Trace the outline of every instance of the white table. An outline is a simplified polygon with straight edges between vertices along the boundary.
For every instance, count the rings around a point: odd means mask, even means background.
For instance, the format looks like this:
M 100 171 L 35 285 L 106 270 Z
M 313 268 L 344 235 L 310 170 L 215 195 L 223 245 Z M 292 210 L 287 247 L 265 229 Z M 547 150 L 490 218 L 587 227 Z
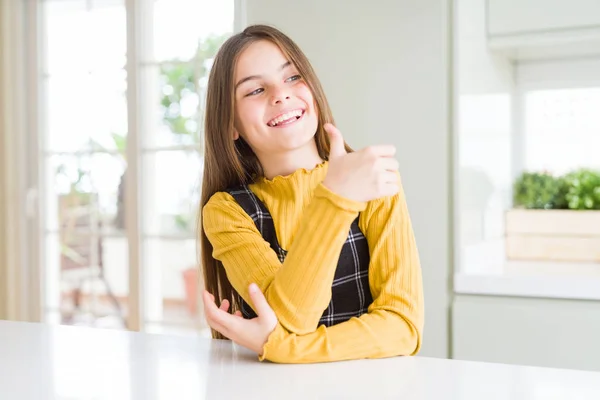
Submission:
M 0 321 L 0 400 L 102 399 L 167 399 L 171 400 L 190 399 L 272 399 L 353 398 L 367 399 L 396 398 L 409 400 L 426 399 L 459 399 L 463 400 L 500 399 L 600 399 L 600 373 L 580 371 L 536 368 L 416 357 L 402 357 L 380 360 L 368 360 L 308 365 L 280 365 L 269 363 L 259 363 L 253 355 L 225 341 L 215 341 L 205 338 L 177 337 L 85 328 L 9 322 Z

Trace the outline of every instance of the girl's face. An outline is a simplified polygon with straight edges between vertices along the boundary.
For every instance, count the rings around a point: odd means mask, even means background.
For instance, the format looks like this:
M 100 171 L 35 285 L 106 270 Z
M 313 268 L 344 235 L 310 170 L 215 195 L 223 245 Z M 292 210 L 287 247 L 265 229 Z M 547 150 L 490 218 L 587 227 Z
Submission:
M 279 48 L 270 41 L 262 40 L 252 44 L 242 52 L 238 60 L 234 76 L 235 94 L 235 127 L 234 140 L 241 135 L 259 157 L 284 153 L 310 146 L 314 147 L 314 137 L 318 122 L 313 95 L 293 64 L 289 62 Z

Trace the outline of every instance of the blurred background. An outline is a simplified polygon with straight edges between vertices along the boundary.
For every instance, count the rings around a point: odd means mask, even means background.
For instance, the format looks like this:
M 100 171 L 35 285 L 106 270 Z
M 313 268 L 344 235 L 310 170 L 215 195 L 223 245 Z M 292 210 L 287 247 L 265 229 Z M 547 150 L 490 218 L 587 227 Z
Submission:
M 4 211 L 12 214 L 12 223 L 19 224 L 20 237 L 6 237 L 6 245 L 18 256 L 20 270 L 12 272 L 22 288 L 11 287 L 16 315 L 25 311 L 30 318 L 54 323 L 163 332 L 193 332 L 199 327 L 196 290 L 198 278 L 195 227 L 202 169 L 203 106 L 208 72 L 219 45 L 233 32 L 234 1 L 172 0 L 129 2 L 115 0 L 6 1 L 2 11 L 14 13 L 3 18 L 4 87 L 2 104 L 10 124 L 3 133 L 19 152 L 3 158 L 5 173 L 10 173 L 15 191 Z
M 385 142 L 395 144 L 422 262 L 426 301 L 425 356 L 569 368 L 600 369 L 600 0 L 380 0 L 368 3 L 357 0 L 304 1 L 230 0 L 0 0 L 0 319 L 183 335 L 208 335 L 197 292 L 200 287 L 195 228 L 202 173 L 204 100 L 208 73 L 220 44 L 250 23 L 269 23 L 287 32 L 308 55 L 322 81 L 341 131 L 354 148 Z

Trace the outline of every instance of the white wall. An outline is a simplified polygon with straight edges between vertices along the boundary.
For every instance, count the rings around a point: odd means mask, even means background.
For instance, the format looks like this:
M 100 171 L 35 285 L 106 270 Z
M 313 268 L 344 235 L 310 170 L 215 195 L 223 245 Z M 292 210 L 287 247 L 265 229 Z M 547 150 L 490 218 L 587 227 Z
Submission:
M 455 228 L 456 238 L 457 271 L 467 273 L 480 272 L 488 267 L 482 264 L 492 262 L 488 249 L 503 236 L 503 210 L 508 206 L 513 170 L 513 157 L 516 153 L 513 148 L 512 129 L 514 81 L 512 64 L 503 57 L 491 54 L 487 47 L 485 20 L 485 0 L 455 0 L 455 86 L 456 122 L 454 132 L 457 147 L 456 164 L 457 215 Z M 493 263 L 503 263 L 503 257 L 500 251 L 500 256 Z
M 448 355 L 448 332 L 450 257 L 449 212 L 450 206 L 449 75 L 449 2 L 444 0 L 379 0 L 376 4 L 357 0 L 303 0 L 295 3 L 264 0 L 246 0 L 247 23 L 267 23 L 282 29 L 294 39 L 307 54 L 321 79 L 333 109 L 338 126 L 352 147 L 359 148 L 369 144 L 387 142 L 397 146 L 401 172 L 421 257 L 424 278 L 426 307 L 425 339 L 421 355 L 444 357 Z

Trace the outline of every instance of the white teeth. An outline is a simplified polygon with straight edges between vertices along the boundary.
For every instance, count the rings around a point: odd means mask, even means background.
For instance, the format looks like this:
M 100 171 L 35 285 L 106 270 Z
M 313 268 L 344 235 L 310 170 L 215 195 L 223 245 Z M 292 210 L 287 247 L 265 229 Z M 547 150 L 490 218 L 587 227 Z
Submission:
M 302 114 L 302 110 L 295 110 L 290 112 L 289 112 L 282 115 L 272 120 L 268 123 L 268 125 L 273 127 L 282 122 L 292 118 L 295 117 L 300 117 Z

